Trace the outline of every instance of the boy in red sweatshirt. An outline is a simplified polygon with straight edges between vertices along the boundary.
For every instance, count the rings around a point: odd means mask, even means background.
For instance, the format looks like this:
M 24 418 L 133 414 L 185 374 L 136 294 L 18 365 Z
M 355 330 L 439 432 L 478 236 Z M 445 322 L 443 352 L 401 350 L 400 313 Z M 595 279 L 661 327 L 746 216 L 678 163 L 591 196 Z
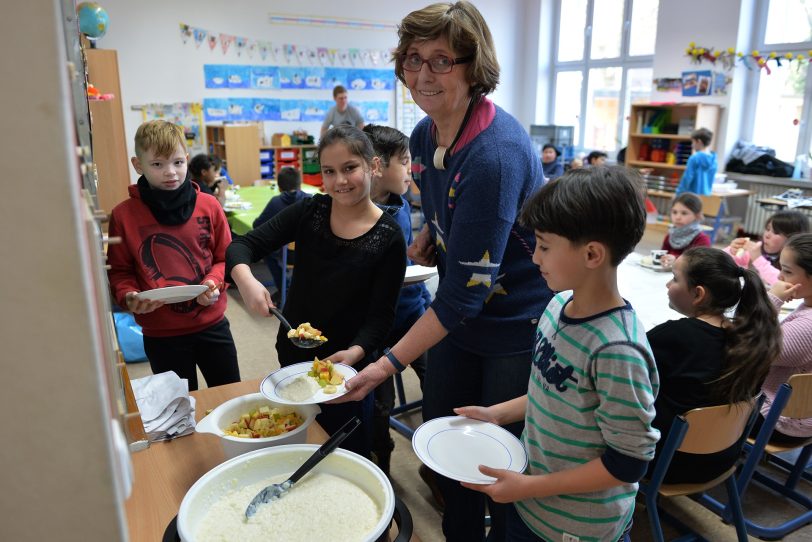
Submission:
M 200 369 L 209 387 L 240 381 L 236 350 L 225 313 L 227 296 L 220 294 L 224 287 L 225 252 L 232 238 L 224 213 L 215 197 L 200 192 L 188 176 L 188 157 L 182 128 L 165 121 L 157 120 L 144 123 L 138 128 L 135 138 L 136 156 L 131 159 L 134 168 L 141 176 L 136 184 L 129 187 L 129 199 L 113 208 L 108 235 L 121 237 L 122 243 L 108 247 L 109 280 L 115 301 L 135 314 L 136 322 L 143 327 L 144 345 L 153 373 L 171 371 L 188 380 L 190 392 L 198 388 L 196 366 Z M 162 301 L 148 301 L 140 298 L 137 293 L 157 288 L 204 284 L 209 288 L 196 298 L 185 302 L 166 304 Z

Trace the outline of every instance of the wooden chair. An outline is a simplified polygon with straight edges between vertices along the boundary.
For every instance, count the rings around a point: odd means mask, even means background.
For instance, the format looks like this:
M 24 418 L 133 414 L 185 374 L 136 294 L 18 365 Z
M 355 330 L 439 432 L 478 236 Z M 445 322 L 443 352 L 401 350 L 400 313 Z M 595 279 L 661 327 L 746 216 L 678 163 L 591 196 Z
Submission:
M 806 472 L 812 452 L 812 437 L 793 445 L 770 444 L 770 439 L 780 416 L 796 419 L 812 418 L 812 374 L 796 374 L 780 387 L 761 428 L 755 439 L 749 439 L 745 447 L 748 452 L 748 457 L 737 479 L 738 496 L 743 497 L 751 481 L 759 483 L 807 509 L 797 516 L 777 526 L 767 527 L 745 519 L 747 530 L 751 535 L 768 540 L 779 539 L 807 524 L 812 522 L 812 499 L 797 491 L 796 487 L 801 478 L 812 481 L 812 477 Z M 784 483 L 757 468 L 762 458 L 789 472 Z M 730 505 L 725 505 L 704 494 L 699 502 L 724 518 L 730 517 Z M 774 454 L 795 450 L 799 448 L 803 449 L 794 464 Z
M 684 524 L 658 507 L 657 500 L 659 496 L 670 497 L 702 493 L 724 482 L 729 496 L 737 537 L 740 542 L 747 542 L 747 535 L 734 476 L 736 465 L 732 466 L 720 476 L 705 483 L 679 484 L 664 484 L 663 481 L 676 451 L 695 454 L 708 454 L 723 451 L 739 442 L 743 443 L 745 433 L 752 426 L 757 410 L 756 406 L 761 404 L 761 397 L 757 400 L 747 401 L 734 404 L 694 409 L 675 419 L 656 464 L 654 471 L 649 482 L 640 482 L 640 491 L 644 496 L 651 525 L 653 539 L 658 542 L 664 541 L 660 519 L 661 515 L 684 531 L 688 531 L 697 539 L 701 539 Z

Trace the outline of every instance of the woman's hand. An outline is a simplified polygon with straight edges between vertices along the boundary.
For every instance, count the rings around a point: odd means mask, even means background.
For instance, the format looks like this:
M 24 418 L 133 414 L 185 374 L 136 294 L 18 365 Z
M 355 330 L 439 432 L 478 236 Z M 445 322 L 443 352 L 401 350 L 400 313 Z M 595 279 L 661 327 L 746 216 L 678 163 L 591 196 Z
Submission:
M 260 316 L 266 317 L 270 317 L 269 308 L 274 307 L 270 294 L 266 288 L 255 278 L 252 276 L 243 280 L 238 285 L 238 289 L 244 301 L 250 312 Z
M 345 387 L 348 393 L 337 399 L 328 403 L 341 403 L 351 401 L 360 401 L 380 384 L 392 375 L 394 370 L 388 372 L 386 367 L 392 367 L 386 358 L 382 358 L 377 362 L 373 363 L 363 369 L 360 373 L 345 381 Z
M 152 312 L 158 308 L 162 307 L 165 303 L 159 300 L 152 301 L 141 299 L 137 296 L 137 292 L 133 291 L 126 294 L 125 299 L 128 310 L 135 314 L 146 314 Z
M 795 295 L 800 287 L 800 284 L 793 284 L 779 280 L 774 283 L 770 289 L 770 293 L 771 293 L 780 299 L 785 302 L 795 299 Z
M 414 262 L 420 265 L 432 267 L 436 265 L 436 257 L 435 246 L 433 242 L 427 224 L 423 228 L 420 232 L 414 239 L 413 243 L 407 248 L 407 256 Z
M 358 345 L 354 345 L 345 350 L 339 351 L 329 356 L 327 359 L 331 360 L 334 364 L 341 363 L 352 366 L 363 358 L 365 354 L 363 348 Z
M 466 406 L 453 409 L 454 413 L 458 415 L 499 425 L 499 422 L 496 415 L 493 411 L 492 407 L 472 406 Z
M 528 486 L 532 476 L 521 474 L 510 470 L 494 469 L 480 464 L 479 470 L 482 474 L 496 478 L 496 482 L 492 484 L 475 484 L 464 482 L 460 484 L 469 489 L 481 492 L 487 495 L 496 502 L 503 503 L 508 503 L 526 499 L 532 496 Z
M 213 280 L 209 279 L 201 283 L 209 288 L 205 291 L 196 298 L 197 303 L 203 306 L 209 306 L 215 303 L 219 298 L 220 293 L 219 289 L 217 285 Z

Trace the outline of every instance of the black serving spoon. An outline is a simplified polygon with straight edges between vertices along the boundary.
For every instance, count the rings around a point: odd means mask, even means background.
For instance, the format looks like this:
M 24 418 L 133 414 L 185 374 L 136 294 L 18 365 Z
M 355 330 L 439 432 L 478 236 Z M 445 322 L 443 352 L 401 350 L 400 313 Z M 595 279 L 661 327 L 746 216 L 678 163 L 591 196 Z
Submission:
M 306 349 L 319 347 L 326 342 L 315 339 L 306 339 L 294 336 L 295 337 L 288 337 L 294 345 L 300 348 L 306 348 Z M 273 307 L 269 307 L 269 312 L 278 318 L 282 325 L 286 327 L 288 331 L 294 329 L 288 321 L 279 310 Z

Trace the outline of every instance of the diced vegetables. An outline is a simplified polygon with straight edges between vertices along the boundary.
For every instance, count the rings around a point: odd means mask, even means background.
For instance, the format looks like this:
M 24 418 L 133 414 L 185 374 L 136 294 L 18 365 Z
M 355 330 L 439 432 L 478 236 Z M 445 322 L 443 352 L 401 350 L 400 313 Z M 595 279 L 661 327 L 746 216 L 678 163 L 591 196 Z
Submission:
M 296 329 L 289 330 L 287 336 L 292 339 L 295 338 L 319 341 L 323 343 L 328 340 L 319 329 L 313 328 L 309 322 L 301 323 Z
M 247 413 L 241 414 L 239 419 L 225 428 L 224 433 L 229 436 L 245 438 L 263 438 L 277 436 L 293 430 L 304 423 L 304 419 L 291 408 L 272 408 L 268 406 L 261 406 L 257 409 L 253 409 Z
M 334 365 L 329 359 L 323 361 L 315 358 L 312 369 L 308 372 L 308 376 L 313 377 L 323 389 L 324 394 L 331 394 L 336 393 L 337 389 L 343 382 L 344 378 L 339 372 L 335 370 Z

